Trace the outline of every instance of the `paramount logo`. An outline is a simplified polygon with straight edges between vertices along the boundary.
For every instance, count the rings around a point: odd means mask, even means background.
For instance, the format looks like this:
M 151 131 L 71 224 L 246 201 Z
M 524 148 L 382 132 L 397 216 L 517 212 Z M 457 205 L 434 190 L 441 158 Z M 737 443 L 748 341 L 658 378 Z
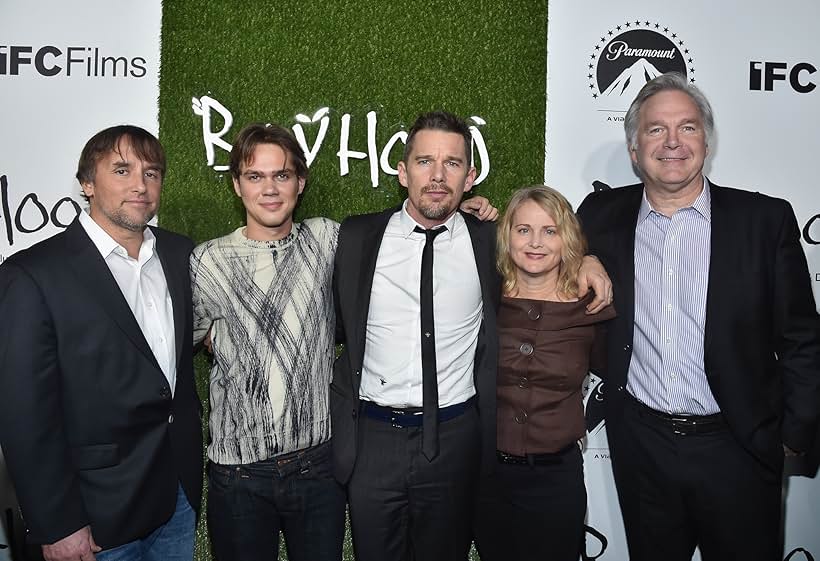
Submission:
M 624 113 L 640 89 L 651 79 L 668 72 L 677 72 L 685 76 L 691 83 L 695 82 L 695 66 L 689 46 L 678 34 L 657 22 L 634 20 L 614 26 L 601 34 L 589 53 L 586 74 L 589 92 L 594 100 L 607 99 L 605 107 L 598 106 L 595 111 L 604 111 L 607 120 L 613 120 L 613 114 Z
M 620 56 L 634 57 L 657 58 L 663 58 L 672 59 L 676 56 L 677 50 L 673 48 L 664 50 L 658 49 L 648 49 L 632 48 L 624 41 L 612 41 L 607 48 L 607 59 L 611 61 L 617 60 Z

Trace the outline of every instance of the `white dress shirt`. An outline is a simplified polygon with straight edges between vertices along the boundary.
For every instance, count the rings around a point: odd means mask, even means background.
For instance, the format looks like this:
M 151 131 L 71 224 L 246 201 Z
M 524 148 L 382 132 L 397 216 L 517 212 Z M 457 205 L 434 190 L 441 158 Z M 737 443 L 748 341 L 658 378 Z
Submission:
M 176 371 L 176 356 L 173 313 L 173 307 L 163 269 L 159 259 L 154 251 L 156 239 L 149 227 L 144 230 L 143 239 L 137 259 L 130 257 L 125 248 L 120 245 L 85 212 L 81 212 L 79 221 L 101 254 L 127 302 L 173 393 L 175 389 Z
M 406 212 L 406 201 L 404 207 L 390 218 L 379 251 L 372 285 L 366 332 L 366 340 L 360 389 L 360 398 L 386 406 L 402 408 L 422 406 L 422 377 L 420 315 L 420 290 L 421 260 L 426 236 L 413 231 L 418 224 Z M 434 239 L 433 280 L 433 295 L 439 408 L 464 402 L 475 394 L 473 375 L 475 352 L 482 319 L 483 302 L 471 239 L 463 218 L 457 212 L 444 223 L 448 230 Z
M 691 206 L 679 209 L 670 218 L 653 210 L 645 194 L 639 211 L 635 239 L 634 259 L 635 271 L 635 312 L 632 356 L 628 374 L 627 390 L 636 398 L 653 409 L 670 413 L 705 415 L 717 413 L 720 409 L 711 391 L 704 367 L 704 338 L 711 238 L 711 200 L 708 182 L 704 177 L 704 189 Z

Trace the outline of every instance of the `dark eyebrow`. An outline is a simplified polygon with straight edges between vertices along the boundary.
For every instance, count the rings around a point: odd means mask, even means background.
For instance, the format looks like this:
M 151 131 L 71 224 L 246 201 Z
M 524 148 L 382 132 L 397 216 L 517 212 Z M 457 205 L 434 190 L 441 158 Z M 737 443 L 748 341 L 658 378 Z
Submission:
M 294 174 L 296 173 L 294 169 L 287 167 L 289 168 L 283 168 L 278 170 L 274 170 L 271 174 L 276 175 L 283 173 L 289 173 Z M 266 175 L 262 171 L 250 168 L 240 173 L 243 175 L 253 174 L 260 175 Z
M 462 164 L 465 160 L 460 156 L 448 155 L 443 158 L 446 161 L 456 161 Z M 433 159 L 433 155 L 423 154 L 419 154 L 414 157 L 415 161 L 426 159 Z
M 125 168 L 129 169 L 133 168 L 133 164 L 131 162 L 124 160 L 119 160 L 112 163 L 112 169 Z M 161 173 L 161 165 L 154 163 L 150 163 L 146 165 L 146 170 L 156 171 Z

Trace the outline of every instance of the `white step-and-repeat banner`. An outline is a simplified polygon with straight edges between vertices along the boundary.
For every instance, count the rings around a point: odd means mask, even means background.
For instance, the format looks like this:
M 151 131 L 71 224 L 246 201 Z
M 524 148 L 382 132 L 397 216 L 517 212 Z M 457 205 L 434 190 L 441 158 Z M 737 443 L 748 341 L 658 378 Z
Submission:
M 716 183 L 758 191 L 791 201 L 801 228 L 816 300 L 820 302 L 820 199 L 817 183 L 817 165 L 820 149 L 820 41 L 816 27 L 820 19 L 820 3 L 815 0 L 787 0 L 774 4 L 762 0 L 692 1 L 676 4 L 646 0 L 606 1 L 553 0 L 549 2 L 545 182 L 563 192 L 576 207 L 598 181 L 613 187 L 639 182 L 628 158 L 622 120 L 632 99 L 647 80 L 667 71 L 682 72 L 708 96 L 716 116 L 716 139 L 711 143 L 706 172 Z M 601 380 L 591 379 L 588 388 L 588 434 L 585 464 L 589 498 L 587 553 L 589 559 L 624 561 L 627 557 L 604 428 L 597 402 L 602 396 Z M 820 482 L 815 478 L 792 476 L 783 483 L 786 497 L 785 556 L 795 560 L 820 558 Z
M 0 263 L 10 255 L 58 232 L 71 221 L 84 204 L 77 181 L 73 179 L 82 146 L 94 133 L 109 126 L 126 123 L 138 125 L 156 134 L 158 130 L 158 84 L 161 13 L 161 0 L 149 0 L 137 2 L 90 0 L 58 1 L 52 0 L 0 1 L 0 204 Z M 18 552 L 21 544 L 20 523 L 14 515 L 14 494 L 0 454 L 0 561 L 8 560 L 12 544 Z M 9 523 L 15 526 L 12 535 L 4 535 Z

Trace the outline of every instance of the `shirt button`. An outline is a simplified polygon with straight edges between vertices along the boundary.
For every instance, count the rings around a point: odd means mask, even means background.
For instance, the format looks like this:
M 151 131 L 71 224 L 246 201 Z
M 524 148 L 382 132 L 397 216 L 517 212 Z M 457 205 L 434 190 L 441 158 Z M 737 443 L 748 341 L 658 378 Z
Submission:
M 522 411 L 515 415 L 514 420 L 515 422 L 519 424 L 523 424 L 525 423 L 527 419 L 527 415 L 526 411 Z
M 524 343 L 520 345 L 519 350 L 523 355 L 528 356 L 532 354 L 534 350 L 533 345 L 529 343 Z
M 631 345 L 628 344 L 623 347 L 624 352 L 625 351 L 629 351 L 631 349 Z
M 170 389 L 166 387 L 162 387 L 160 391 L 160 395 L 162 398 L 166 398 L 170 397 L 171 393 L 170 394 Z
M 673 305 L 672 304 L 668 304 L 667 306 L 667 310 L 670 311 L 674 310 L 673 309 Z
M 532 320 L 536 320 L 540 319 L 541 316 L 540 309 L 533 307 L 528 310 L 527 314 L 528 318 Z
M 528 379 L 525 377 L 520 377 L 518 383 L 518 387 L 523 389 L 527 387 L 528 385 Z
M 171 424 L 174 422 L 174 415 L 172 414 L 170 414 L 168 418 L 168 423 Z
M 357 415 L 357 411 L 355 409 L 353 410 L 352 411 L 352 418 L 355 419 L 356 419 Z

